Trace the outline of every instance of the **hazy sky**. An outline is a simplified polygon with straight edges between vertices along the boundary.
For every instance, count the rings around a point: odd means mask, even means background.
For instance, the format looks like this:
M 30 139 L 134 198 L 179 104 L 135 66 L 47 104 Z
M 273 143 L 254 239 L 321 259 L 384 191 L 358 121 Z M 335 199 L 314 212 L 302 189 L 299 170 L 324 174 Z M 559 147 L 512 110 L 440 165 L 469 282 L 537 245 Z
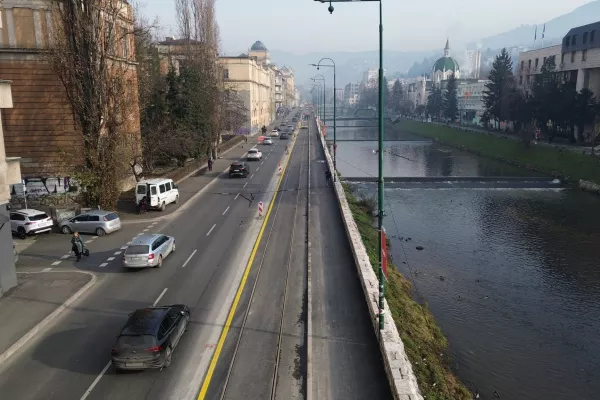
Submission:
M 315 51 L 355 51 L 376 50 L 378 46 L 378 2 L 333 3 L 335 10 L 331 16 L 325 4 L 311 0 L 217 0 L 217 15 L 220 28 L 223 53 L 228 53 L 246 50 L 256 40 L 260 40 L 270 49 L 284 50 L 299 54 Z M 427 50 L 443 48 L 447 35 L 455 45 L 509 30 L 522 24 L 541 23 L 568 12 L 593 0 L 417 0 L 384 0 L 384 48 L 391 50 Z M 140 0 L 143 12 L 149 17 L 158 15 L 166 33 L 177 37 L 174 4 L 174 0 Z

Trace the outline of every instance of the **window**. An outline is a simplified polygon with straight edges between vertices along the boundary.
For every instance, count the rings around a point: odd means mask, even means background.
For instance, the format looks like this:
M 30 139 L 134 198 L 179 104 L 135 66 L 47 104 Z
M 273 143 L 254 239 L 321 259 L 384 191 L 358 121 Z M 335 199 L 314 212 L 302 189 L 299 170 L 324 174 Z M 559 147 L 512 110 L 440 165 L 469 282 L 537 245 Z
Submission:
M 531 68 L 531 64 L 532 60 L 530 60 L 532 59 L 528 60 L 528 68 Z
M 592 30 L 590 34 L 590 41 L 592 44 L 595 40 L 595 35 L 596 31 L 594 30 Z
M 586 61 L 587 59 L 587 50 L 585 49 L 583 50 L 582 51 L 582 62 Z
M 524 68 L 524 61 L 521 61 L 521 70 L 525 69 Z
M 171 183 L 169 182 L 165 184 L 166 190 L 166 191 L 170 191 L 171 189 Z
M 146 186 L 142 185 L 138 185 L 137 190 L 137 194 L 141 195 L 145 195 L 146 193 Z
M 88 221 L 92 222 L 96 222 L 100 221 L 100 219 L 98 215 L 90 215 Z
M 228 69 L 224 69 L 223 72 L 223 78 L 225 79 L 229 79 L 229 71 Z
M 588 32 L 586 32 L 583 34 L 582 43 L 582 44 L 586 44 L 588 39 Z
M 576 46 L 577 42 L 577 36 L 576 34 L 572 36 L 571 43 L 574 46 Z
M 25 217 L 23 215 L 19 214 L 10 214 L 10 219 L 16 221 L 24 221 L 25 219 Z
M 77 216 L 75 219 L 76 222 L 85 222 L 89 221 L 89 217 L 86 215 L 79 215 L 81 216 Z
M 570 41 L 570 36 L 566 36 L 564 42 L 565 46 L 568 47 L 569 47 Z
M 565 53 L 562 53 L 561 56 L 561 64 L 564 64 Z
M 535 68 L 537 69 L 539 65 L 539 60 L 537 57 L 535 60 Z
M 547 57 L 544 57 L 543 60 L 543 64 L 545 64 L 547 59 Z
M 151 195 L 157 195 L 157 187 L 155 186 L 151 186 Z
M 522 85 L 523 81 L 522 76 L 519 76 L 519 84 Z
M 530 82 L 530 75 L 527 75 L 526 78 L 526 83 L 529 84 Z
M 575 52 L 574 50 L 571 54 L 571 63 L 574 63 L 575 61 L 576 50 Z
M 161 194 L 165 192 L 166 190 L 165 191 L 165 186 L 166 185 L 162 184 L 160 185 L 159 186 L 159 190 Z

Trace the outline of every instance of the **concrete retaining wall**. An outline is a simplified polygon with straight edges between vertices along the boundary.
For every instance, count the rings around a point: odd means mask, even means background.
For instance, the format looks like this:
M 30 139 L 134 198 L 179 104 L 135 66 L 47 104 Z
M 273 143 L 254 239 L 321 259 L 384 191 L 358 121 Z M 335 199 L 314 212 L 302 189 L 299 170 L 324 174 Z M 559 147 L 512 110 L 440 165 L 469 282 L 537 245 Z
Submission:
M 379 335 L 378 315 L 379 311 L 378 306 L 379 295 L 378 280 L 370 261 L 359 231 L 351 211 L 343 187 L 337 178 L 334 186 L 346 232 L 349 239 L 353 255 L 366 299 L 373 327 L 378 338 L 383 360 L 393 396 L 397 400 L 423 400 L 410 362 L 407 356 L 401 339 L 386 301 L 384 314 L 385 326 L 383 331 Z M 320 140 L 330 170 L 334 174 L 333 161 L 325 141 L 320 131 L 320 127 L 318 123 Z
M 600 195 L 600 185 L 594 183 L 589 181 L 583 180 L 579 180 L 579 185 L 580 189 Z

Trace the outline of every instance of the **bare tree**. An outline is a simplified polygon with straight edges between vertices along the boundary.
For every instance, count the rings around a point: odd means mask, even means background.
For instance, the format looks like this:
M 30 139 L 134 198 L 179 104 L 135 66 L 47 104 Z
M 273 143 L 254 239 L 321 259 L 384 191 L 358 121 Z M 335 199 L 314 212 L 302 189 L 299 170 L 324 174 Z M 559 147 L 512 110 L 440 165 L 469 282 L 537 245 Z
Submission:
M 48 57 L 49 62 L 64 87 L 67 98 L 72 108 L 77 127 L 81 135 L 82 145 L 73 147 L 68 156 L 80 159 L 84 164 L 72 173 L 84 190 L 85 200 L 90 204 L 97 204 L 104 208 L 114 208 L 120 194 L 122 180 L 129 175 L 127 164 L 131 150 L 136 147 L 130 143 L 138 140 L 135 102 L 130 100 L 137 95 L 137 83 L 134 79 L 133 52 L 133 13 L 130 6 L 119 0 L 85 1 L 49 1 L 53 12 L 52 47 Z

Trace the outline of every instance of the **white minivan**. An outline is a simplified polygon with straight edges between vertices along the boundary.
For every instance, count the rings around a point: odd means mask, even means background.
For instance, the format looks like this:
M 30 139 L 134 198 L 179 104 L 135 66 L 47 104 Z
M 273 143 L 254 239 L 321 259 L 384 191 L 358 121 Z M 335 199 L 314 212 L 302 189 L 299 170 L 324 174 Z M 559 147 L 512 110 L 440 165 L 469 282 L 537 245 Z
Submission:
M 135 200 L 138 205 L 143 198 L 147 196 L 148 207 L 158 209 L 164 211 L 167 204 L 174 203 L 178 203 L 179 199 L 179 193 L 176 185 L 172 179 L 156 178 L 157 179 L 152 179 L 141 181 L 137 183 Z

